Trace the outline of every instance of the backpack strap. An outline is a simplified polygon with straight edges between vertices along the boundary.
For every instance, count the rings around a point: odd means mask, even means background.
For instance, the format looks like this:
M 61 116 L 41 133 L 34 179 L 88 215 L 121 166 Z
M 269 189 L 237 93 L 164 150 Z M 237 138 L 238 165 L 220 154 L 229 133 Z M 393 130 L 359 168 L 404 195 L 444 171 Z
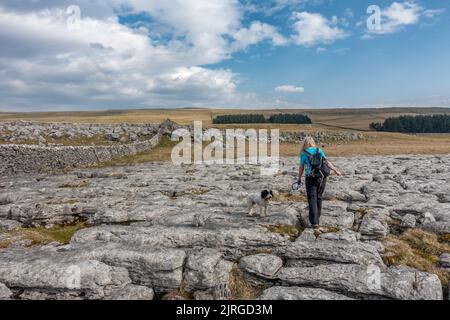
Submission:
M 306 155 L 310 162 L 312 161 L 313 155 L 314 154 L 312 154 L 305 149 L 305 150 L 302 151 L 306 154 Z

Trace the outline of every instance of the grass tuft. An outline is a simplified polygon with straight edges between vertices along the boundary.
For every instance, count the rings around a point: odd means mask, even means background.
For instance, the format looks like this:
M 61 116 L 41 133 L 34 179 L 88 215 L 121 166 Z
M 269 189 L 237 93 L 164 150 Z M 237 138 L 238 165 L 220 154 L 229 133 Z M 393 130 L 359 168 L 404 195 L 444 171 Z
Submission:
M 360 208 L 355 211 L 360 214 L 361 219 L 366 215 L 370 212 L 369 211 L 368 208 Z
M 192 293 L 187 291 L 185 281 L 183 280 L 180 287 L 175 290 L 165 294 L 161 297 L 161 300 L 194 300 L 194 297 Z
M 248 280 L 246 280 L 243 274 L 243 271 L 239 268 L 237 264 L 234 264 L 231 270 L 230 275 L 229 282 L 229 286 L 231 293 L 231 300 L 253 300 L 259 297 L 265 289 L 266 289 L 264 285 L 260 285 L 256 286 L 251 284 Z
M 450 253 L 450 245 L 440 241 L 439 237 L 435 234 L 418 229 L 411 229 L 400 235 L 390 235 L 386 237 L 385 247 L 387 255 L 382 258 L 387 266 L 404 265 L 423 271 L 436 274 L 441 281 L 444 288 L 448 288 L 450 278 L 448 273 L 444 269 L 439 267 L 439 256 L 443 253 Z
M 266 228 L 271 232 L 276 233 L 284 236 L 288 236 L 291 241 L 295 241 L 298 237 L 302 230 L 301 230 L 295 226 L 291 225 L 264 225 L 262 226 Z
M 48 244 L 54 242 L 58 242 L 64 245 L 69 243 L 73 235 L 79 230 L 89 227 L 90 226 L 83 222 L 80 222 L 75 224 L 60 226 L 55 226 L 51 228 L 40 227 L 30 228 L 20 228 L 12 231 L 6 232 L 7 239 L 0 242 L 0 248 L 5 248 L 17 241 L 23 240 L 27 240 L 31 241 L 31 246 Z
M 153 162 L 170 161 L 171 157 L 172 148 L 178 144 L 178 142 L 173 142 L 167 137 L 163 137 L 160 142 L 157 146 L 144 152 L 134 155 L 125 156 L 111 161 L 103 162 L 94 167 L 101 168 L 111 167 L 120 166 L 118 167 L 133 165 L 142 163 Z
M 440 235 L 439 237 L 439 241 L 441 242 L 445 242 L 449 244 L 450 244 L 450 233 L 448 233 L 446 234 Z

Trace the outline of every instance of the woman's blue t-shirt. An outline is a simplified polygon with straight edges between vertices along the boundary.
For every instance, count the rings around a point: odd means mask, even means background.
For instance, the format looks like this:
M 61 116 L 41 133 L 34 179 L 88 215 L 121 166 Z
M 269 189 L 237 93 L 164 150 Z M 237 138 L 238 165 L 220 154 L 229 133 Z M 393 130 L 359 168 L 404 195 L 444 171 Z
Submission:
M 300 155 L 300 165 L 305 167 L 305 176 L 309 176 L 311 170 L 311 166 L 309 158 L 307 154 L 303 151 L 302 151 Z M 317 148 L 316 147 L 312 147 L 307 149 L 306 149 L 310 154 L 314 154 L 317 152 Z M 321 154 L 324 159 L 326 159 L 326 155 L 324 153 L 321 149 L 319 149 L 319 153 Z

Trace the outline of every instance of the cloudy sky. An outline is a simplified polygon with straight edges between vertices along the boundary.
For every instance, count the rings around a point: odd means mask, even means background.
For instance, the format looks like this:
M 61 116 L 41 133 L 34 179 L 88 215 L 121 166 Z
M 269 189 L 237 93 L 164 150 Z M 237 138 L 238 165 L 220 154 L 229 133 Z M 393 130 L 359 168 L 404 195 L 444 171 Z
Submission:
M 359 0 L 119 0 L 0 0 L 0 111 L 72 110 L 123 108 L 180 107 L 297 108 L 408 106 L 450 106 L 450 0 L 367 1 Z

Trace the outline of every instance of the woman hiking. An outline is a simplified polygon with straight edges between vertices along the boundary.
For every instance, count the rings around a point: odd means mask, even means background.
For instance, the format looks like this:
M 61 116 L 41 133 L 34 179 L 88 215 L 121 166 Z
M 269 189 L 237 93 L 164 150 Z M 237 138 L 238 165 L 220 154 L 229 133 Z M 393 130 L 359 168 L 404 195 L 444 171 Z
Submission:
M 301 180 L 303 173 L 305 173 L 306 181 L 305 183 L 309 208 L 309 219 L 311 226 L 319 232 L 323 231 L 320 227 L 320 220 L 322 205 L 322 198 L 326 185 L 327 177 L 332 170 L 337 176 L 342 176 L 341 172 L 329 161 L 323 151 L 318 148 L 313 138 L 310 137 L 306 137 L 300 154 L 300 162 L 298 183 L 301 184 Z

